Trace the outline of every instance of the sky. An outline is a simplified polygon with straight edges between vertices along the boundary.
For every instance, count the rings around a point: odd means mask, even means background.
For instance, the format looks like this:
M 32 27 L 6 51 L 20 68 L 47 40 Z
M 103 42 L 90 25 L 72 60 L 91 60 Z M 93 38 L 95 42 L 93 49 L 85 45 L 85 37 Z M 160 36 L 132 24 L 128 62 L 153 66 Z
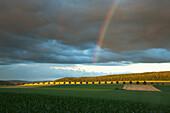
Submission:
M 53 80 L 64 77 L 98 76 L 103 75 L 125 73 L 133 73 L 157 71 L 170 71 L 170 11 L 170 0 L 11 0 L 13 1 L 5 0 L 0 0 L 0 80 Z M 115 3 L 114 11 L 106 30 L 101 45 L 98 44 L 101 33 L 107 19 L 109 13 L 114 3 Z M 94 62 L 96 58 L 95 56 L 98 49 L 98 61 Z

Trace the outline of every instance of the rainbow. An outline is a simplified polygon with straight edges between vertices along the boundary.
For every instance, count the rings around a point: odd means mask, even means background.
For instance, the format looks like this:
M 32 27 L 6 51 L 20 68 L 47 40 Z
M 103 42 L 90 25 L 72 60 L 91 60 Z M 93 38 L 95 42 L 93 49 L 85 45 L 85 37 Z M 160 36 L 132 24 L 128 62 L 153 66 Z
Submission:
M 103 26 L 100 33 L 97 44 L 96 49 L 94 56 L 94 63 L 97 63 L 99 59 L 99 57 L 100 49 L 103 43 L 106 33 L 108 28 L 113 15 L 115 14 L 113 13 L 115 13 L 118 2 L 118 0 L 114 0 L 113 4 L 110 9 L 107 15 Z

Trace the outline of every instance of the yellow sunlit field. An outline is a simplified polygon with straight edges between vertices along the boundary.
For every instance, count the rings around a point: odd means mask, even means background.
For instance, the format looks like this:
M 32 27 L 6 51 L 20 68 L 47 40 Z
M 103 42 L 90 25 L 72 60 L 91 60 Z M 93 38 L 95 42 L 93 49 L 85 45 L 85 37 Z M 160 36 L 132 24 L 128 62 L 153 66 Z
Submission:
M 30 85 L 64 85 L 64 84 L 69 85 L 82 84 L 82 85 L 91 84 L 118 84 L 116 83 L 117 81 L 100 81 L 102 82 L 98 81 L 94 81 L 96 82 L 50 82 L 51 83 L 49 84 L 49 82 L 44 83 L 43 82 L 37 83 L 31 84 L 33 83 L 25 84 L 24 83 L 25 86 Z M 162 83 L 169 85 L 170 85 L 170 81 L 146 81 L 147 84 L 156 84 L 159 83 L 157 84 Z M 121 84 L 129 84 L 130 81 L 118 81 L 118 83 Z M 132 81 L 133 84 L 136 84 L 138 82 L 136 81 Z M 143 84 L 144 81 L 137 81 L 141 84 Z

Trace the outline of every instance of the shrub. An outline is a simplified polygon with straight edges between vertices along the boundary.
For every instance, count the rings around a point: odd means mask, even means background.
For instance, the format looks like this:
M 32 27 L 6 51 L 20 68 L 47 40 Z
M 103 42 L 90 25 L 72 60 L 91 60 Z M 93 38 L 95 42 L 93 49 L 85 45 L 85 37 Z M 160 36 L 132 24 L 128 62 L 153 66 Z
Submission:
M 116 81 L 116 84 L 119 84 L 119 81 Z
M 130 81 L 129 84 L 132 84 L 132 81 Z
M 18 81 L 16 84 L 17 85 L 19 85 Z
M 159 83 L 156 84 L 159 85 Z
M 161 84 L 164 85 L 164 83 Z
M 137 81 L 136 83 L 138 86 L 139 82 L 139 81 Z
M 153 84 L 153 82 L 150 83 Z
M 146 82 L 146 81 L 144 81 L 143 83 L 145 86 Z
M 38 85 L 40 82 L 37 82 Z
M 124 84 L 126 84 L 125 80 L 123 83 Z

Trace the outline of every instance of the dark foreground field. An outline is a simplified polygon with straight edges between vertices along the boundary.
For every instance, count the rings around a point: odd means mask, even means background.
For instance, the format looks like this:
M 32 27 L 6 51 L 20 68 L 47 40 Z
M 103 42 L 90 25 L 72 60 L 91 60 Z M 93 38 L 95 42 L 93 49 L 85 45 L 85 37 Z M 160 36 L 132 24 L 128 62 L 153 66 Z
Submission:
M 63 112 L 74 112 L 72 113 L 81 112 L 124 112 L 156 112 L 160 113 L 161 112 L 165 113 L 170 111 L 170 86 L 161 85 L 156 87 L 162 91 L 160 92 L 137 91 L 132 91 L 122 90 L 123 85 L 78 85 L 76 86 L 65 85 L 61 86 L 46 87 L 32 88 L 0 88 L 0 112 L 4 113 L 5 112 Z

